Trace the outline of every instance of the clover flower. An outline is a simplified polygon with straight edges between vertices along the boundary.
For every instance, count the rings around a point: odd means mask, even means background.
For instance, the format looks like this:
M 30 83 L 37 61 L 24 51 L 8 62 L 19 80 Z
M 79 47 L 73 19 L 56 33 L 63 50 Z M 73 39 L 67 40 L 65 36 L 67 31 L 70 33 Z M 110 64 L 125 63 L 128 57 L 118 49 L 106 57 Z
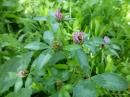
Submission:
M 104 42 L 105 43 L 109 43 L 110 42 L 110 38 L 108 36 L 104 36 L 104 40 L 103 38 Z
M 55 13 L 55 16 L 58 21 L 61 21 L 63 17 L 61 12 L 59 11 L 61 10 L 57 10 Z
M 76 43 L 82 43 L 84 40 L 84 32 L 74 32 L 73 35 L 73 41 Z

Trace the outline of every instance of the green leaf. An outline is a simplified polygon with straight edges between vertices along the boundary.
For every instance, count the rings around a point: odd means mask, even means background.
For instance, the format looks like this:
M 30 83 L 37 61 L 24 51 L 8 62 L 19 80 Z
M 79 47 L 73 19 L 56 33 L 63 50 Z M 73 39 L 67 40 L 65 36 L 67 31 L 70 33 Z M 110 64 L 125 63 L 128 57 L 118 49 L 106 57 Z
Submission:
M 96 51 L 96 47 L 90 44 L 84 44 L 85 47 L 90 49 L 92 52 L 93 53 L 95 54 L 97 50 Z
M 113 44 L 111 45 L 110 46 L 110 47 L 116 50 L 120 50 L 120 47 L 114 44 Z
M 81 81 L 74 87 L 73 92 L 73 97 L 96 97 L 96 88 L 94 82 L 91 80 L 83 80 Z
M 26 80 L 25 85 L 26 89 L 27 88 L 31 87 L 32 83 L 32 77 L 29 75 Z
M 39 21 L 47 21 L 47 17 L 43 16 L 36 16 L 38 17 L 34 17 L 33 19 Z
M 120 91 L 124 90 L 128 88 L 128 84 L 126 80 L 120 76 L 114 73 L 102 73 L 104 74 L 100 74 L 96 75 L 93 77 L 92 78 L 96 83 L 105 88 L 111 90 Z
M 45 31 L 43 35 L 43 38 L 46 43 L 51 44 L 52 44 L 53 40 L 54 40 L 54 36 L 52 32 L 48 31 Z
M 10 93 L 6 96 L 4 97 L 31 97 L 32 91 L 31 90 L 26 88 L 23 88 L 21 89 L 17 92 L 12 92 Z
M 61 92 L 60 90 L 58 97 L 71 97 L 68 91 L 62 90 Z
M 109 51 L 111 54 L 116 56 L 119 57 L 119 55 L 115 49 L 109 48 Z
M 45 64 L 47 64 L 51 57 L 51 55 L 49 54 L 45 54 L 44 52 L 42 53 L 41 53 L 37 59 L 33 62 L 32 67 L 32 68 L 36 68 L 34 69 L 38 70 L 42 69 Z
M 2 6 L 11 7 L 17 6 L 16 5 L 17 3 L 13 1 L 5 1 L 7 2 L 3 2 Z
M 94 4 L 98 3 L 98 0 L 88 0 L 88 5 L 91 6 L 96 5 Z
M 25 53 L 23 54 L 10 59 L 11 60 L 8 60 L 5 64 L 1 65 L 0 66 L 0 73 L 7 72 L 16 72 L 20 70 L 23 70 L 27 68 L 29 63 L 30 63 L 31 59 L 31 58 L 33 54 L 32 52 L 27 52 L 29 53 Z
M 27 52 L 29 53 L 24 53 L 20 58 L 18 62 L 19 64 L 18 63 L 16 68 L 15 66 L 15 69 L 18 68 L 17 71 L 22 70 L 23 70 L 27 69 L 32 57 L 33 53 L 34 52 Z M 15 62 L 16 64 L 16 61 Z
M 58 69 L 64 69 L 62 70 L 67 69 L 68 69 L 68 66 L 65 64 L 55 64 L 57 65 L 53 65 Z
M 14 91 L 16 91 L 16 92 L 21 89 L 21 88 L 23 85 L 23 83 L 22 78 L 18 78 L 16 82 L 15 81 Z
M 81 46 L 76 44 L 70 44 L 72 45 L 68 45 L 64 47 L 64 50 L 71 51 L 76 50 L 81 48 Z
M 52 23 L 52 28 L 55 33 L 57 31 L 59 27 L 59 23 L 54 23 L 53 25 Z
M 77 49 L 79 50 L 76 50 L 75 56 L 77 61 L 81 67 L 84 71 L 85 72 L 87 73 L 89 71 L 90 67 L 88 63 L 87 55 L 85 53 L 82 49 Z
M 25 46 L 24 48 L 32 50 L 41 50 L 49 48 L 48 47 L 45 43 L 41 43 L 41 42 L 36 41 L 31 43 L 30 43 Z
M 126 77 L 129 84 L 130 84 L 130 75 L 127 75 Z
M 75 31 L 81 28 L 79 27 L 81 26 L 80 23 L 78 19 L 76 19 L 73 24 L 73 30 Z
M 56 93 L 51 95 L 50 97 L 58 97 L 59 93 L 60 92 L 56 92 Z
M 114 70 L 114 66 L 113 61 L 110 55 L 108 55 L 106 59 L 107 59 L 107 61 L 105 69 L 106 72 L 112 72 Z
M 96 53 L 98 50 L 100 45 L 103 44 L 104 44 L 103 39 L 98 37 L 95 37 L 89 40 L 86 40 L 83 45 L 87 48 L 91 50 L 92 52 L 92 53 L 96 54 Z
M 94 46 L 98 46 L 102 44 L 104 44 L 104 42 L 102 38 L 98 37 L 93 37 L 95 38 L 90 39 L 92 40 L 86 41 L 86 45 L 89 41 L 89 45 L 90 44 Z
M 0 89 L 0 93 L 2 93 L 6 91 L 12 86 L 16 83 L 14 82 L 17 82 L 17 78 L 16 73 L 17 72 L 21 70 L 26 70 L 30 62 L 31 58 L 33 54 L 32 52 L 27 52 L 29 53 L 26 53 L 22 55 L 15 57 L 6 62 L 5 64 L 1 65 L 0 66 L 0 77 L 1 75 L 0 80 L 0 84 L 1 82 Z
M 11 72 L 9 73 L 0 73 L 0 94 L 6 91 L 12 86 L 14 85 L 17 79 L 16 74 Z
M 62 60 L 65 59 L 65 54 L 64 56 L 63 52 L 56 52 L 52 57 L 50 60 L 50 64 L 54 64 L 57 63 L 57 62 Z

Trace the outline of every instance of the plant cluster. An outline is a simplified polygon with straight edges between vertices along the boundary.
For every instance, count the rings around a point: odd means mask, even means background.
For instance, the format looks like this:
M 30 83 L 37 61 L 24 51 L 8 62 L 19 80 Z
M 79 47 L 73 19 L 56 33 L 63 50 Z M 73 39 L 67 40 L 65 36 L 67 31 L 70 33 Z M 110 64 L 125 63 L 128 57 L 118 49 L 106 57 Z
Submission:
M 130 54 L 129 50 L 130 46 L 130 4 L 129 0 L 0 0 L 0 15 L 1 13 L 0 22 L 0 88 L 0 97 L 130 97 Z

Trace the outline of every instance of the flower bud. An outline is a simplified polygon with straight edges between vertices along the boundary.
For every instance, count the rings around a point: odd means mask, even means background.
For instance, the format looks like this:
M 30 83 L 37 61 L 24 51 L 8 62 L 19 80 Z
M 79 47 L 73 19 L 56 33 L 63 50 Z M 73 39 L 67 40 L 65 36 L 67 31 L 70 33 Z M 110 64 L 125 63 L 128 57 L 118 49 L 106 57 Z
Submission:
M 22 70 L 18 72 L 17 75 L 19 77 L 23 78 L 27 76 L 27 71 L 26 70 Z
M 105 43 L 109 43 L 110 42 L 110 38 L 108 36 L 104 36 L 104 40 L 103 38 L 104 42 Z
M 57 90 L 60 90 L 62 88 L 63 82 L 60 80 L 56 80 L 56 83 L 55 83 Z
M 54 41 L 52 45 L 52 48 L 56 51 L 60 50 L 62 47 L 62 46 L 61 42 L 57 41 Z
M 63 17 L 61 12 L 59 11 L 61 10 L 57 10 L 55 13 L 55 16 L 58 21 L 61 21 Z

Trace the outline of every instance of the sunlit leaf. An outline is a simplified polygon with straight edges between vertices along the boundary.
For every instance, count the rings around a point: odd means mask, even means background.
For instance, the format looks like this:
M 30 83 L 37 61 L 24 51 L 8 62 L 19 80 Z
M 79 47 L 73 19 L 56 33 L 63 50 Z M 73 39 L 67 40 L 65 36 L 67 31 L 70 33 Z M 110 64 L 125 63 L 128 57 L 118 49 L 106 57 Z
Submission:
M 84 71 L 85 72 L 87 73 L 90 69 L 89 63 L 88 62 L 88 58 L 84 51 L 81 49 L 77 49 L 79 50 L 76 50 L 75 56 L 77 61 L 81 67 Z
M 105 88 L 111 90 L 119 91 L 126 90 L 128 88 L 128 84 L 126 80 L 117 74 L 111 73 L 102 73 L 104 74 L 99 74 L 91 78 L 96 82 L 96 83 Z
M 74 87 L 73 92 L 73 97 L 96 97 L 97 93 L 96 95 L 96 88 L 94 82 L 91 80 L 83 80 L 81 81 Z
M 44 39 L 46 43 L 51 44 L 53 42 L 54 38 L 54 37 L 53 33 L 49 31 L 45 31 L 43 35 L 43 39 Z
M 27 88 L 23 88 L 17 92 L 14 92 L 10 93 L 6 96 L 4 97 L 30 97 L 32 93 L 33 92 L 29 89 Z
M 25 46 L 24 48 L 31 50 L 41 50 L 49 48 L 48 47 L 46 44 L 41 42 L 36 41 L 31 43 L 30 43 Z
M 47 64 L 51 57 L 51 55 L 49 54 L 45 54 L 43 53 L 45 52 L 41 53 L 37 59 L 36 58 L 32 65 L 32 68 L 36 68 L 34 69 L 39 70 L 43 68 L 45 64 Z
M 43 16 L 36 16 L 38 17 L 34 17 L 33 19 L 39 21 L 47 21 L 47 17 Z

